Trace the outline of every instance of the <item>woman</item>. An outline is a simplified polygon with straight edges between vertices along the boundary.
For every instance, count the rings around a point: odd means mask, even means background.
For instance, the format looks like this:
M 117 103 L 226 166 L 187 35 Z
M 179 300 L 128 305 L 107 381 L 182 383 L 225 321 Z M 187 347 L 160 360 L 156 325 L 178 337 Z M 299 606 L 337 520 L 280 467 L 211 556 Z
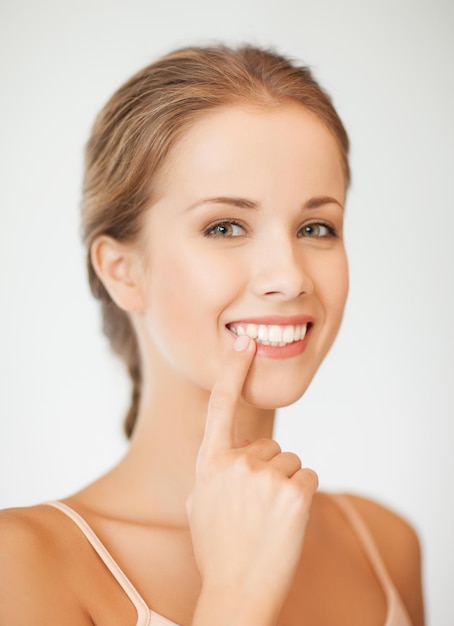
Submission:
M 126 457 L 102 478 L 62 502 L 2 513 L 1 622 L 10 624 L 127 625 L 139 624 L 356 625 L 423 625 L 418 541 L 408 523 L 375 503 L 355 497 L 315 493 L 318 478 L 292 452 L 282 452 L 272 437 L 275 408 L 292 403 L 303 394 L 338 333 L 348 289 L 347 264 L 342 234 L 345 197 L 349 180 L 348 137 L 331 103 L 306 68 L 295 67 L 278 55 L 246 46 L 236 50 L 220 47 L 178 50 L 138 73 L 114 95 L 97 119 L 87 151 L 82 217 L 91 288 L 102 304 L 105 330 L 115 351 L 126 361 L 133 381 L 132 403 L 125 426 L 132 443 Z

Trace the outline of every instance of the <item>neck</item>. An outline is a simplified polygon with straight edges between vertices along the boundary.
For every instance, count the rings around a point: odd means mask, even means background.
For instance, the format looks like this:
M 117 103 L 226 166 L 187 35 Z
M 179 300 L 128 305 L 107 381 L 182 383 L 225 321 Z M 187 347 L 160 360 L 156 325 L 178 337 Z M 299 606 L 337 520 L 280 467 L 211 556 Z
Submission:
M 110 515 L 124 517 L 124 510 L 136 520 L 175 526 L 186 526 L 186 500 L 192 489 L 197 455 L 203 436 L 209 396 L 209 392 L 193 386 L 185 380 L 176 381 L 173 377 L 171 381 L 161 379 L 154 384 L 144 388 L 138 417 L 129 450 L 124 458 L 113 470 L 87 490 L 86 504 L 95 508 L 94 502 L 103 502 Z M 254 408 L 241 401 L 237 411 L 237 443 L 272 437 L 274 411 Z

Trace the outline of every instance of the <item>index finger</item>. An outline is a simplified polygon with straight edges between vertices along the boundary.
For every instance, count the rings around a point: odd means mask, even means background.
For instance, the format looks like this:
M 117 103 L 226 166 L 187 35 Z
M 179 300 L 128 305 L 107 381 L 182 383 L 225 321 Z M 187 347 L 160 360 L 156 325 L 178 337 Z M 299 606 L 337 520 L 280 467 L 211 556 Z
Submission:
M 204 436 L 200 450 L 204 452 L 230 448 L 235 445 L 235 421 L 236 411 L 246 377 L 251 365 L 255 351 L 255 342 L 245 335 L 237 337 L 233 349 L 227 358 L 222 368 L 221 373 L 212 391 L 209 402 Z

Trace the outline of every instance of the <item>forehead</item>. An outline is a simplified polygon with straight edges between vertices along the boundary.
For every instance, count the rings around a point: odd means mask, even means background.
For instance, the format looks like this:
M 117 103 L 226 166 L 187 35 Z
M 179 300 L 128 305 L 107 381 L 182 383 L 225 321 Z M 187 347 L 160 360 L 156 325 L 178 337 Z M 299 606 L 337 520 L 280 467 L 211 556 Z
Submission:
M 340 151 L 336 140 L 332 134 L 318 118 L 298 103 L 290 103 L 276 107 L 232 106 L 206 113 L 195 123 L 177 143 L 168 156 L 158 184 L 164 194 L 171 193 L 177 183 L 179 193 L 228 194 L 235 193 L 252 196 L 274 190 L 278 186 L 281 192 L 287 188 L 302 190 L 311 186 L 311 193 L 336 193 L 343 196 L 345 192 L 345 179 Z

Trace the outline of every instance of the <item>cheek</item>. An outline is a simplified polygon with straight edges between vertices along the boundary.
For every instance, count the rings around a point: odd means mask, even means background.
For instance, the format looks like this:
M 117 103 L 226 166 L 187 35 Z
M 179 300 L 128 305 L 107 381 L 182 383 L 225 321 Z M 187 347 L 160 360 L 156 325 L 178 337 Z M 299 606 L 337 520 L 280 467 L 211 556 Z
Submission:
M 202 255 L 190 250 L 186 253 L 181 248 L 173 254 L 154 254 L 147 277 L 148 291 L 146 308 L 147 332 L 152 343 L 157 349 L 159 354 L 175 369 L 185 373 L 192 379 L 197 374 L 203 387 L 211 386 L 211 372 L 216 372 L 219 367 L 220 342 L 222 338 L 224 321 L 223 313 L 235 297 L 238 281 L 233 267 L 227 263 L 223 263 L 209 255 Z
M 349 289 L 348 266 L 347 260 L 345 252 L 337 254 L 314 270 L 316 274 L 315 285 L 318 295 L 324 309 L 326 321 L 330 321 L 336 324 L 336 330 L 341 321 Z
M 154 258 L 149 276 L 149 295 L 147 303 L 147 314 L 152 323 L 152 329 L 159 336 L 172 336 L 177 337 L 187 334 L 188 328 L 194 323 L 198 324 L 202 321 L 204 311 L 210 298 L 209 279 L 208 273 L 205 269 L 178 255 L 168 255 L 162 258 L 158 256 Z
M 165 308 L 168 320 L 186 318 L 188 315 L 206 319 L 207 313 L 211 315 L 214 310 L 224 308 L 236 287 L 235 273 L 232 267 L 227 263 L 223 264 L 208 255 L 186 254 L 177 254 L 155 259 L 149 278 L 150 288 L 150 297 L 148 303 L 150 310 L 160 310 Z

